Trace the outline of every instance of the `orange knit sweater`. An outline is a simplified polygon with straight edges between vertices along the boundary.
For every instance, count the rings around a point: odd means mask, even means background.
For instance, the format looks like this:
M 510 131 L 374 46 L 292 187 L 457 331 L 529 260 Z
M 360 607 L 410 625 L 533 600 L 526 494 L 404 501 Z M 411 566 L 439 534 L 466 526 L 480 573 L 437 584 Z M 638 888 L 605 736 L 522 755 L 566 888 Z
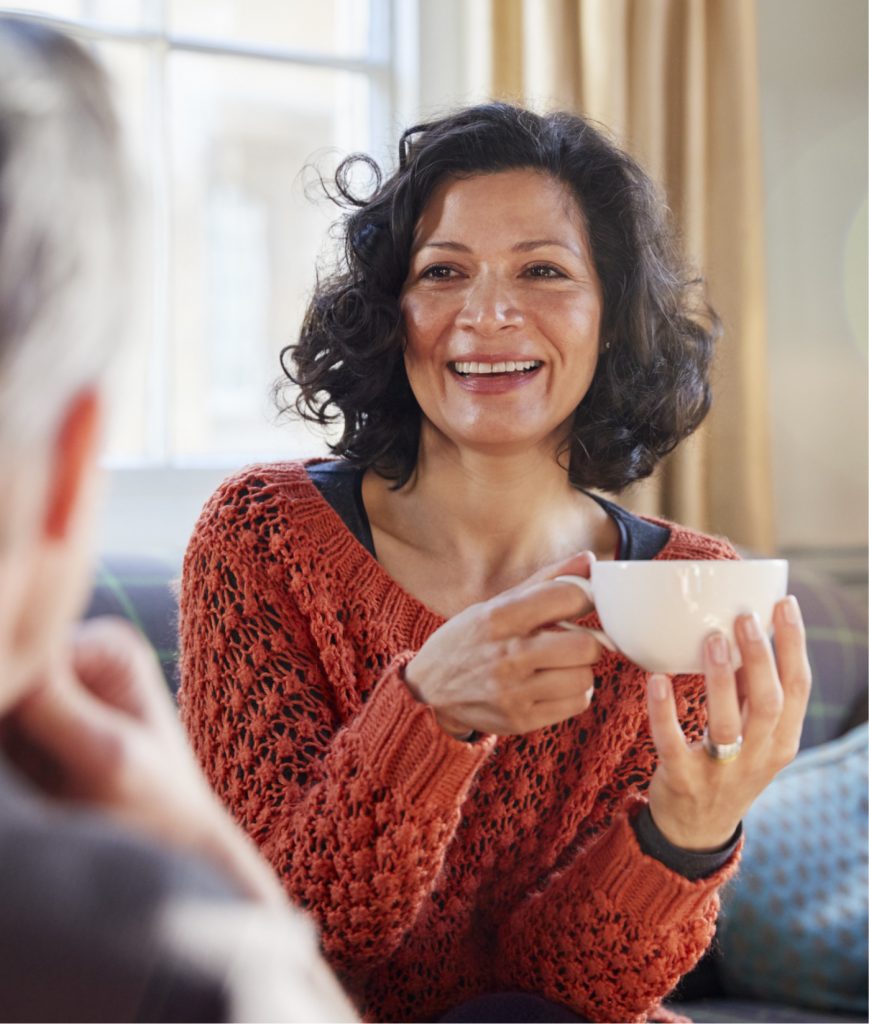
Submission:
M 606 652 L 596 668 L 596 696 L 588 712 L 523 737 L 488 737 L 467 745 L 442 733 L 428 708 L 414 701 L 402 681 L 402 668 L 443 620 L 398 586 L 358 542 L 309 480 L 301 463 L 253 467 L 224 483 L 204 508 L 185 558 L 181 599 L 182 717 L 211 782 L 281 875 L 291 898 L 310 912 L 320 926 L 324 952 L 367 1018 L 384 1021 L 431 1019 L 467 997 L 493 990 L 528 990 L 571 1007 L 592 1021 L 643 1020 L 706 949 L 714 929 L 720 885 L 734 872 L 736 856 L 711 877 L 691 882 L 641 851 L 628 818 L 639 809 L 656 759 L 645 711 L 645 674 L 623 658 Z M 660 558 L 734 558 L 730 545 L 670 524 L 673 533 Z M 702 677 L 685 675 L 675 682 L 680 717 L 690 737 L 700 737 L 704 718 Z

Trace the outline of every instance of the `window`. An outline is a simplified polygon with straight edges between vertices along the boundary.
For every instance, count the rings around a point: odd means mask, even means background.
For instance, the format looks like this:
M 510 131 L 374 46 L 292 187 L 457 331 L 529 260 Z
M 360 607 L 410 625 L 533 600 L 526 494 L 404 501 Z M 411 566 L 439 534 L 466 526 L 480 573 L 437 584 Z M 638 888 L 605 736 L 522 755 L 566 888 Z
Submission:
M 331 203 L 309 198 L 319 170 L 327 174 L 346 153 L 361 149 L 390 164 L 411 89 L 396 53 L 414 49 L 395 43 L 408 24 L 400 0 L 35 0 L 12 7 L 71 31 L 93 45 L 114 80 L 116 99 L 139 181 L 142 216 L 142 256 L 137 293 L 130 311 L 131 342 L 117 372 L 108 442 L 108 462 L 114 466 L 162 467 L 241 463 L 253 458 L 290 457 L 324 450 L 323 443 L 302 424 L 277 420 L 270 387 L 279 374 L 279 350 L 296 336 L 319 260 L 328 259 L 328 226 L 338 213 Z

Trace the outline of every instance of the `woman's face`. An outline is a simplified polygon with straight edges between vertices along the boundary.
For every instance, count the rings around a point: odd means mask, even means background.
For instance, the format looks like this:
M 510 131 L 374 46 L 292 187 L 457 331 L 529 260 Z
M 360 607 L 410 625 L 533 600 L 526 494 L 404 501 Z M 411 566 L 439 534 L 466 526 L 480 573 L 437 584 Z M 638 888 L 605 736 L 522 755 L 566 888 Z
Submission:
M 550 452 L 565 438 L 573 413 L 588 391 L 598 359 L 602 296 L 579 206 L 564 184 L 544 173 L 523 169 L 446 181 L 435 190 L 418 223 L 401 302 L 406 334 L 405 364 L 410 384 L 423 413 L 423 432 L 433 429 L 457 446 L 493 453 L 519 452 L 536 447 Z

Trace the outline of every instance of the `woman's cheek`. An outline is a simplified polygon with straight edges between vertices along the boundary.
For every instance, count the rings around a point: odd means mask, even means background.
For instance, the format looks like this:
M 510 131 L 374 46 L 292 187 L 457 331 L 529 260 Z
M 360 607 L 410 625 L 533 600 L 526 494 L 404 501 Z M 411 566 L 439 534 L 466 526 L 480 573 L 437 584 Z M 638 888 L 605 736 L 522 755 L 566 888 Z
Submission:
M 425 347 L 435 343 L 445 328 L 453 318 L 452 311 L 455 306 L 455 300 L 443 295 L 414 295 L 405 297 L 401 306 L 408 344 L 416 344 Z

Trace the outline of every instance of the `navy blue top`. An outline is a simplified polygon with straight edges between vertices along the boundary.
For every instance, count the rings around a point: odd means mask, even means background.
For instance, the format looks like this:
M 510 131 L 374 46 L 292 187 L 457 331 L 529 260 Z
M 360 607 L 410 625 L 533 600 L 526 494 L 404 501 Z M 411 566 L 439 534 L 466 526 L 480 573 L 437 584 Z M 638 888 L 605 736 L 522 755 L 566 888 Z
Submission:
M 308 474 L 323 496 L 339 515 L 347 527 L 372 556 L 376 557 L 369 521 L 362 497 L 363 470 L 344 461 L 340 460 L 309 465 L 307 469 Z M 619 532 L 619 544 L 617 556 L 620 560 L 651 560 L 665 547 L 670 535 L 669 528 L 643 520 L 615 503 L 589 492 L 583 492 L 599 504 L 614 522 Z

